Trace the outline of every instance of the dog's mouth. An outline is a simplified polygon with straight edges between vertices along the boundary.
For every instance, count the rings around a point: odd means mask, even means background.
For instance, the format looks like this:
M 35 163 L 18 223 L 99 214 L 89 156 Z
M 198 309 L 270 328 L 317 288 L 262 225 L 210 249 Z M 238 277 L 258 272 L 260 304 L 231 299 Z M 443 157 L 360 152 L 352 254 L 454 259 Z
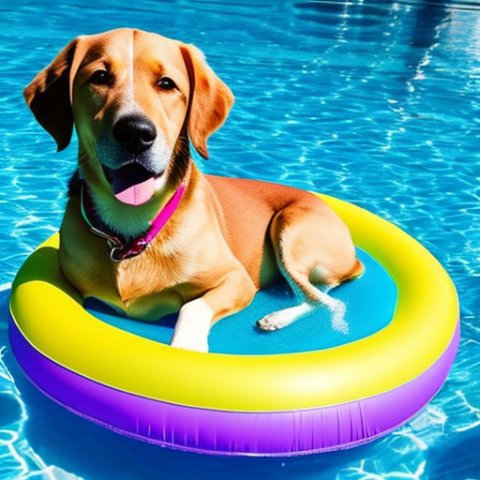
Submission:
M 105 176 L 112 186 L 114 194 L 117 200 L 125 204 L 136 206 L 142 205 L 148 202 L 153 196 L 155 192 L 155 181 L 165 173 L 156 174 L 137 163 L 131 163 L 117 169 L 112 169 L 103 165 Z

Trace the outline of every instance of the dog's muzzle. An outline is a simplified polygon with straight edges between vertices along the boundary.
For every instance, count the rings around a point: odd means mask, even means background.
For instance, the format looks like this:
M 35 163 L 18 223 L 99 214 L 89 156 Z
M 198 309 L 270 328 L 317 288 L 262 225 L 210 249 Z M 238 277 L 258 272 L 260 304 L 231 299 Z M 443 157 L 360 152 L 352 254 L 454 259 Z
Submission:
M 124 115 L 118 120 L 115 123 L 113 127 L 113 136 L 123 149 L 127 151 L 129 154 L 138 155 L 146 151 L 152 147 L 157 137 L 157 131 L 155 125 L 146 117 L 138 114 Z
M 123 203 L 134 206 L 139 206 L 149 201 L 155 193 L 155 181 L 164 173 L 167 161 L 163 158 L 158 159 L 158 142 L 162 143 L 158 136 L 156 127 L 148 118 L 140 114 L 129 114 L 120 117 L 113 125 L 112 134 L 113 139 L 117 144 L 117 155 L 107 157 L 110 162 L 101 162 L 105 176 L 111 185 L 116 199 Z M 117 157 L 117 167 L 111 159 Z

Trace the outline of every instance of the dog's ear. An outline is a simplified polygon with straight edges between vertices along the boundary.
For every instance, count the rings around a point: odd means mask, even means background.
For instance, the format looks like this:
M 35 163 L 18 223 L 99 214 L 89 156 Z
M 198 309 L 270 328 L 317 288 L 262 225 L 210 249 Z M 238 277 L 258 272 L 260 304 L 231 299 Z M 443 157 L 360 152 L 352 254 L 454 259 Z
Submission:
M 36 75 L 32 81 L 25 89 L 23 93 L 26 101 L 40 125 L 53 137 L 57 144 L 57 150 L 60 151 L 66 148 L 70 142 L 72 134 L 74 121 L 70 95 L 70 71 L 79 39 L 75 39 L 60 52 L 50 65 Z
M 218 129 L 224 122 L 234 101 L 234 97 L 231 91 L 220 79 L 207 64 L 201 51 L 192 45 L 180 44 L 180 48 L 189 76 L 191 89 L 188 113 L 188 131 L 190 139 L 195 148 L 202 157 L 208 159 L 207 138 Z

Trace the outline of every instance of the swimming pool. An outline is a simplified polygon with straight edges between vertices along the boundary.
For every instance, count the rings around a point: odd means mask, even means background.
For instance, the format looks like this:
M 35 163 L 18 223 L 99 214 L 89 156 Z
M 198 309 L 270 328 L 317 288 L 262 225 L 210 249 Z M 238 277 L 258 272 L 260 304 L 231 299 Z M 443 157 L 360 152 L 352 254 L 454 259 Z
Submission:
M 84 5 L 79 1 L 15 1 L 0 0 L 0 186 L 0 209 L 3 226 L 0 233 L 0 344 L 4 358 L 0 366 L 0 479 L 27 478 L 74 479 L 227 478 L 342 479 L 387 478 L 471 479 L 480 477 L 480 461 L 474 453 L 480 444 L 480 348 L 478 264 L 480 257 L 480 137 L 480 11 L 473 2 L 372 1 L 327 2 L 247 0 L 225 1 L 170 1 L 138 0 L 134 3 L 105 0 Z M 220 459 L 168 451 L 117 436 L 69 414 L 32 388 L 11 359 L 6 333 L 8 287 L 16 271 L 33 248 L 59 227 L 65 198 L 65 183 L 74 168 L 75 145 L 58 155 L 50 138 L 39 128 L 24 105 L 20 91 L 66 42 L 77 34 L 96 32 L 123 25 L 134 26 L 192 42 L 204 50 L 213 67 L 235 92 L 237 102 L 226 125 L 210 142 L 211 161 L 198 161 L 206 172 L 276 181 L 335 195 L 364 207 L 394 222 L 422 242 L 443 263 L 457 285 L 462 309 L 462 339 L 457 359 L 446 385 L 432 403 L 404 427 L 378 442 L 349 451 L 296 459 Z

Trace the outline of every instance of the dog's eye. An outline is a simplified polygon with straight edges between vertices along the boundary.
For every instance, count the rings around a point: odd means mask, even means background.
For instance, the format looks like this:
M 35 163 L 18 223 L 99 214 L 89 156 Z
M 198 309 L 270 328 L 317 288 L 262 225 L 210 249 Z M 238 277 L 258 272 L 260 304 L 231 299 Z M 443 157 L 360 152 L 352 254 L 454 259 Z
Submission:
M 106 70 L 97 70 L 91 75 L 88 82 L 94 85 L 107 85 L 111 83 L 112 77 Z
M 174 81 L 170 78 L 166 76 L 164 76 L 160 78 L 158 82 L 158 86 L 163 90 L 171 90 L 177 87 Z

